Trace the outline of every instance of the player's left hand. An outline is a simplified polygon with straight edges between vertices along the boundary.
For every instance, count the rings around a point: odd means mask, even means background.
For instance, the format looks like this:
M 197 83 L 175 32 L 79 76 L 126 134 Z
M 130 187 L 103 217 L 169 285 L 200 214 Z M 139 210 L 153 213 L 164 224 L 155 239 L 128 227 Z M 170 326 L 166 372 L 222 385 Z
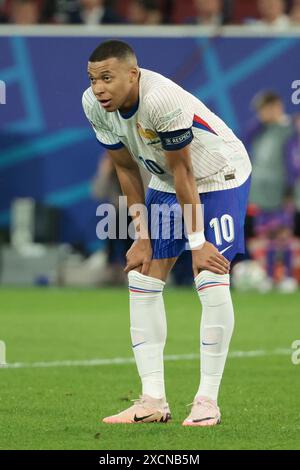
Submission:
M 127 262 L 126 266 L 124 270 L 126 274 L 127 273 L 132 270 L 137 269 L 141 274 L 146 275 L 148 274 L 152 257 L 152 250 L 151 243 L 149 239 L 139 239 L 135 240 L 131 247 L 126 254 L 126 258 Z
M 220 254 L 215 246 L 209 242 L 205 242 L 203 246 L 199 249 L 192 250 L 193 273 L 195 278 L 201 270 L 207 270 L 212 272 L 216 274 L 224 275 L 229 273 L 230 263 L 224 256 Z

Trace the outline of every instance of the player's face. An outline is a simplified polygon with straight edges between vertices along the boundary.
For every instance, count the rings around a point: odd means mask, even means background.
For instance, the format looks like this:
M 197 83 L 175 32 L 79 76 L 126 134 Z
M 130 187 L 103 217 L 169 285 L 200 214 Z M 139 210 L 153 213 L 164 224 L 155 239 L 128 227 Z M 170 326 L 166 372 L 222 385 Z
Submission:
M 131 108 L 134 105 L 138 98 L 138 83 L 139 71 L 138 67 L 131 63 L 114 58 L 110 58 L 99 62 L 88 62 L 88 74 L 90 79 L 93 92 L 100 104 L 107 112 L 113 112 L 118 109 L 125 112 Z

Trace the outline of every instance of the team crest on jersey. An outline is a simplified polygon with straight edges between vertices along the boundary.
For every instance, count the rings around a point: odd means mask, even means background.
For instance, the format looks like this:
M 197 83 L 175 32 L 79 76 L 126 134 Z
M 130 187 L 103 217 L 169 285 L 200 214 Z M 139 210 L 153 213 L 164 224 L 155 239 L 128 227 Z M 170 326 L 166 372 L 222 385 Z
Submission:
M 144 129 L 138 122 L 137 124 L 137 128 L 140 136 L 150 141 L 146 143 L 150 145 L 153 144 L 155 144 L 159 142 L 160 142 L 160 140 L 157 134 L 153 131 L 149 129 Z

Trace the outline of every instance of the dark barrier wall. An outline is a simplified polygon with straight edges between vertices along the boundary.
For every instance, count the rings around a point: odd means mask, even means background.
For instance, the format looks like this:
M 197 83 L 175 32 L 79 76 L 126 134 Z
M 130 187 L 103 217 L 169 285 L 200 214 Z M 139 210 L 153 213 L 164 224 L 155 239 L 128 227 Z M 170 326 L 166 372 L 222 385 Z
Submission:
M 25 38 L 21 37 L 10 38 L 0 37 L 0 79 L 6 84 L 6 104 L 0 104 L 0 226 L 8 226 L 10 201 L 17 196 L 31 196 L 50 205 L 60 207 L 63 212 L 61 241 L 82 242 L 90 251 L 98 246 L 95 231 L 97 220 L 95 213 L 97 204 L 90 196 L 90 181 L 95 171 L 99 157 L 103 151 L 97 143 L 81 108 L 81 94 L 89 84 L 86 72 L 88 56 L 102 38 L 40 37 Z M 217 113 L 242 137 L 253 114 L 250 108 L 250 101 L 259 90 L 271 88 L 277 90 L 284 97 L 288 112 L 294 113 L 300 110 L 291 100 L 293 81 L 300 79 L 299 64 L 299 38 L 185 38 L 131 38 L 127 40 L 135 49 L 141 66 L 164 74 L 203 100 Z

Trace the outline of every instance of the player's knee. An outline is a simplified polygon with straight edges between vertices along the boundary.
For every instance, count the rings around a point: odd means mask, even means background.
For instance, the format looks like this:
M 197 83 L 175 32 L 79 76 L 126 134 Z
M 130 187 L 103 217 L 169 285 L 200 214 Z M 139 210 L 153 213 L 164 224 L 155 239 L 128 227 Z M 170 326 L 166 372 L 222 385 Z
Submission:
M 165 282 L 157 278 L 142 274 L 138 270 L 133 270 L 128 273 L 128 279 L 129 289 L 131 292 L 138 291 L 146 293 L 154 294 L 158 294 L 164 290 Z
M 213 273 L 209 271 L 202 271 L 195 279 L 195 285 L 201 300 L 202 305 L 205 305 L 209 307 L 214 307 L 219 306 L 226 303 L 231 300 L 230 285 L 230 278 L 229 274 L 224 275 L 220 275 Z

